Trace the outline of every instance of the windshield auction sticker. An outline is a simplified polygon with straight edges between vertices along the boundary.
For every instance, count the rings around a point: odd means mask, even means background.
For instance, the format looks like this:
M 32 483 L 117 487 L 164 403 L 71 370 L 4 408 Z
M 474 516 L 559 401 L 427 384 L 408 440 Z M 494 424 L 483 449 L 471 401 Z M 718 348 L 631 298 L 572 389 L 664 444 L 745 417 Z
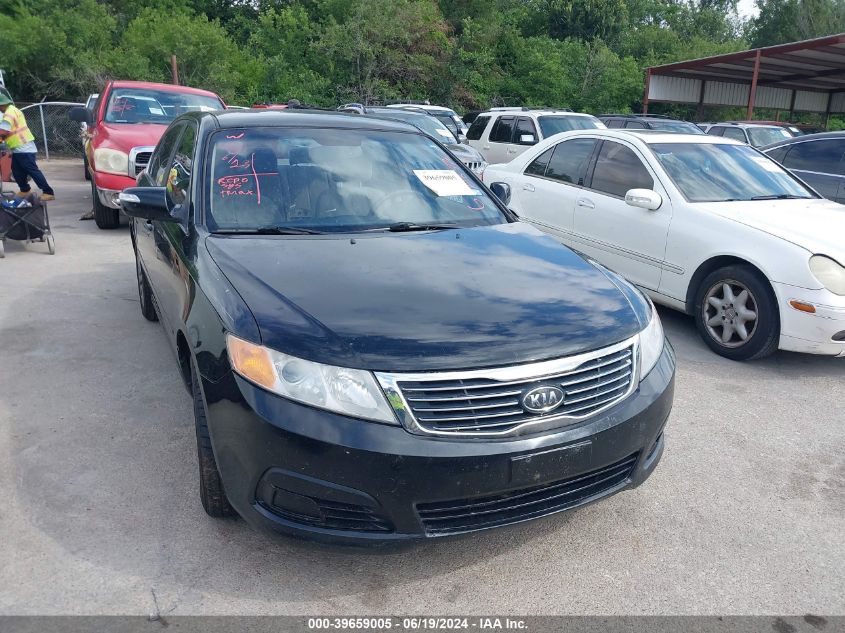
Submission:
M 452 170 L 413 170 L 413 172 L 421 182 L 438 196 L 462 196 L 475 195 L 478 193 L 473 191 L 467 183 L 462 179 L 458 173 Z

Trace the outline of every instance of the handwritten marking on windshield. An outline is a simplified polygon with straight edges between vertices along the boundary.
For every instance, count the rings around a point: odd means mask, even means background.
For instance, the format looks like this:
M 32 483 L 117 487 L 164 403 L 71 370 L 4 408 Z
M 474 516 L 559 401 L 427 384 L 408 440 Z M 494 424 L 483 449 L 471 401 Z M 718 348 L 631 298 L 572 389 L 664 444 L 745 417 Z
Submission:
M 252 153 L 250 159 L 250 167 L 251 165 L 253 175 L 255 179 L 257 194 L 257 204 L 260 205 L 261 203 L 261 192 L 259 179 L 254 166 L 254 153 Z
M 245 132 L 241 132 L 240 134 L 234 135 L 226 135 L 226 139 L 240 139 L 244 137 Z

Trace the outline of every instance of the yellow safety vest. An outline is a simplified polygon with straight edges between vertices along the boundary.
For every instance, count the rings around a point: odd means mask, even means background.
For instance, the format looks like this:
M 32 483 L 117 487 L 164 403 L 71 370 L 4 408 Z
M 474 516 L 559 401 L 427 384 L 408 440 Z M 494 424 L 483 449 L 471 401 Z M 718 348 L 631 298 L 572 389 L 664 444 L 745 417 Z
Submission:
M 2 117 L 11 124 L 11 132 L 5 139 L 5 143 L 10 151 L 34 140 L 34 136 L 29 129 L 26 121 L 24 113 L 13 105 L 9 105 Z

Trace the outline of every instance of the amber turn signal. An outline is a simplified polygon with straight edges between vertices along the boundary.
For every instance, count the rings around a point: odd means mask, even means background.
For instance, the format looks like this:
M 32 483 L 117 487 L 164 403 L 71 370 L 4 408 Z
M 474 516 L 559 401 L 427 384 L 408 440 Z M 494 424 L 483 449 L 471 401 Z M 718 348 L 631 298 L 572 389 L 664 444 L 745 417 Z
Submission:
M 816 308 L 811 304 L 806 303 L 796 300 L 790 300 L 789 302 L 790 306 L 797 310 L 808 313 L 816 313 Z
M 227 345 L 230 361 L 235 371 L 245 378 L 257 384 L 267 388 L 272 388 L 276 382 L 276 373 L 268 351 L 264 348 L 228 334 L 227 339 Z

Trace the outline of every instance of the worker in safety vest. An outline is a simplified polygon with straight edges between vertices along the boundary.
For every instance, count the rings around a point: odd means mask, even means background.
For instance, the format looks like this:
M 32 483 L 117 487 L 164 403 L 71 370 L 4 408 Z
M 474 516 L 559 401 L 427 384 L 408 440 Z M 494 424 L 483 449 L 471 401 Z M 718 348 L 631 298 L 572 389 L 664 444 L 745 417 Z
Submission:
M 0 111 L 2 115 L 0 122 L 0 140 L 5 141 L 6 145 L 12 156 L 12 175 L 20 190 L 16 195 L 20 197 L 27 197 L 31 192 L 28 180 L 30 176 L 42 192 L 41 200 L 55 200 L 54 192 L 36 163 L 37 149 L 34 142 L 34 137 L 27 125 L 25 117 L 22 111 L 15 107 L 12 101 L 6 94 L 0 93 Z

